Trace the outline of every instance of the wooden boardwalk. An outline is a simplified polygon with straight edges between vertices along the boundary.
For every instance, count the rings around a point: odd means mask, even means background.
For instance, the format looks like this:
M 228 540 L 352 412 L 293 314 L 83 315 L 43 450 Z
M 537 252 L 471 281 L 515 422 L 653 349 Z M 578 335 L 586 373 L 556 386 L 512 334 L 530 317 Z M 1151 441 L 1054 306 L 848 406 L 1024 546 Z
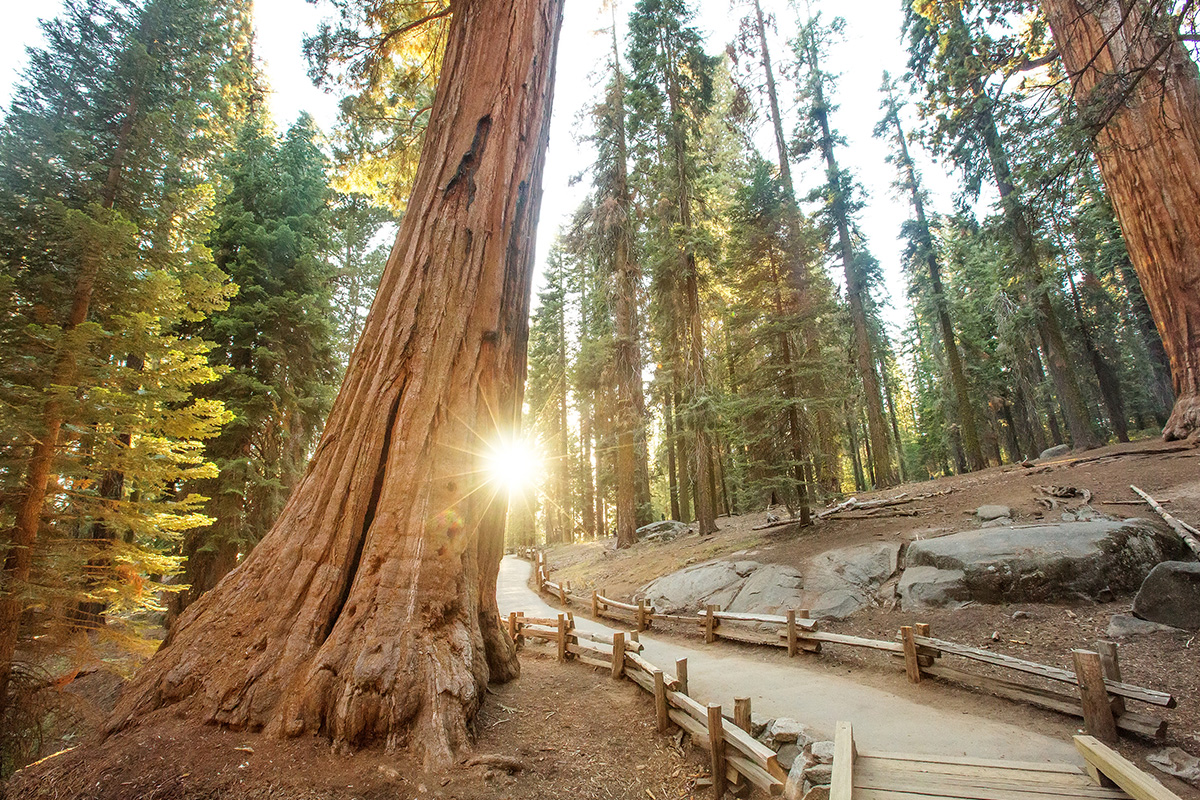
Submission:
M 1089 800 L 1178 800 L 1177 796 L 1115 751 L 1090 736 L 1074 736 L 1075 745 L 1087 763 L 1087 769 L 1070 764 L 998 760 L 882 752 L 858 752 L 854 744 L 851 724 L 842 721 L 837 727 L 830 800 L 1066 800 L 1070 798 Z

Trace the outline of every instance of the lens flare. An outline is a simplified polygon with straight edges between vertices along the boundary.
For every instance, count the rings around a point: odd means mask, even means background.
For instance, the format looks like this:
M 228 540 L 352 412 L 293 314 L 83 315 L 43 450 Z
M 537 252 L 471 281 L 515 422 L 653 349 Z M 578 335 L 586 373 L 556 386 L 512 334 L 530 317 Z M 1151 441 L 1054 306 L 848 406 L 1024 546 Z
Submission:
M 535 485 L 541 473 L 542 461 L 536 449 L 530 442 L 520 438 L 503 439 L 491 448 L 487 456 L 489 479 L 506 488 L 510 494 L 516 493 Z

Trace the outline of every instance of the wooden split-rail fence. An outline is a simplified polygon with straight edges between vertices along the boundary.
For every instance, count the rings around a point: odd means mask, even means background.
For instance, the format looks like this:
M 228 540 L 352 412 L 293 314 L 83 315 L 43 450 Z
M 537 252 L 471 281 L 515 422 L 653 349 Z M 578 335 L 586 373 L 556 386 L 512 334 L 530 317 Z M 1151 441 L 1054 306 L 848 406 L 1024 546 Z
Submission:
M 849 722 L 839 722 L 836 730 L 829 800 L 1113 800 L 1180 800 L 1141 770 L 1091 736 L 1076 736 L 1075 743 L 1088 764 L 1087 771 L 1069 764 L 1019 762 L 883 752 L 858 752 Z M 673 724 L 691 736 L 694 743 L 708 754 L 711 786 L 718 800 L 727 792 L 743 798 L 755 787 L 774 797 L 783 794 L 788 778 L 775 752 L 751 735 L 751 698 L 734 698 L 733 715 L 728 717 L 720 704 L 698 702 L 688 694 L 687 659 L 677 659 L 673 676 L 643 658 L 637 631 L 596 634 L 576 630 L 572 613 L 560 613 L 554 618 L 534 618 L 514 611 L 508 615 L 508 633 L 520 647 L 530 638 L 554 643 L 559 661 L 575 660 L 606 671 L 615 679 L 628 679 L 653 696 L 657 730 L 665 734 Z
M 749 698 L 735 698 L 732 724 L 728 724 L 720 704 L 701 704 L 688 695 L 687 659 L 676 661 L 674 675 L 669 675 L 640 655 L 642 648 L 636 631 L 618 632 L 608 635 L 587 633 L 574 628 L 573 614 L 558 614 L 556 619 L 528 617 L 517 611 L 508 615 L 508 633 L 520 647 L 528 639 L 541 639 L 555 644 L 559 661 L 574 660 L 608 671 L 614 679 L 626 678 L 653 695 L 658 731 L 665 733 L 672 723 L 692 736 L 694 742 L 709 753 L 715 795 L 720 798 L 727 789 L 740 796 L 753 785 L 774 796 L 782 793 L 787 776 L 773 751 L 750 734 L 751 707 Z
M 1165 709 L 1177 707 L 1177 699 L 1171 694 L 1130 684 L 1122 680 L 1116 643 L 1098 640 L 1094 650 L 1078 649 L 1072 651 L 1073 671 L 933 637 L 927 623 L 901 627 L 895 642 L 823 631 L 806 609 L 789 610 L 783 615 L 730 612 L 711 604 L 696 615 L 663 614 L 643 600 L 633 603 L 612 599 L 604 589 L 592 590 L 589 596 L 571 592 L 570 582 L 550 582 L 543 552 L 532 551 L 539 591 L 555 598 L 565 609 L 572 603 L 590 608 L 593 617 L 616 619 L 644 632 L 657 620 L 697 625 L 708 644 L 722 638 L 749 644 L 785 648 L 790 656 L 819 653 L 825 644 L 883 651 L 903 660 L 909 681 L 918 684 L 927 676 L 949 681 L 1037 707 L 1083 718 L 1087 732 L 1108 744 L 1116 741 L 1120 732 L 1142 736 L 1157 741 L 1165 740 L 1167 723 L 1160 715 L 1126 708 L 1129 700 Z M 1003 678 L 958 666 L 945 665 L 941 660 L 947 655 L 1012 673 Z

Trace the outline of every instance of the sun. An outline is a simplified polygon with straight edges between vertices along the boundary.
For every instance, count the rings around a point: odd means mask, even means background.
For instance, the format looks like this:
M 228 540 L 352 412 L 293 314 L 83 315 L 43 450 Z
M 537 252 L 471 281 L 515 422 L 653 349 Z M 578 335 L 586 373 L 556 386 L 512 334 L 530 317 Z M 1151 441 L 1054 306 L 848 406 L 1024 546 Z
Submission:
M 489 479 L 499 485 L 505 487 L 511 495 L 536 484 L 541 473 L 542 460 L 533 443 L 519 437 L 502 437 L 499 442 L 493 445 L 486 456 Z

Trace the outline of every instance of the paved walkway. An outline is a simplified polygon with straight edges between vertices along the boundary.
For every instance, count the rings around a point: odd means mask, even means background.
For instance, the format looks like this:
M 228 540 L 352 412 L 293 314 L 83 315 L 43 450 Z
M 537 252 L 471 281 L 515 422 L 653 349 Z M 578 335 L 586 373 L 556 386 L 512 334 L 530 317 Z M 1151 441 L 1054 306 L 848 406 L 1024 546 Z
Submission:
M 781 663 L 757 660 L 730 646 L 714 645 L 698 649 L 662 641 L 642 632 L 643 656 L 668 673 L 673 673 L 676 658 L 688 658 L 689 692 L 702 702 L 720 702 L 731 706 L 733 696 L 750 696 L 755 712 L 768 717 L 792 717 L 831 737 L 836 721 L 849 720 L 854 726 L 855 740 L 863 749 L 1020 760 L 1083 763 L 1070 741 L 1055 739 L 986 717 L 958 712 L 952 713 L 824 671 L 807 669 L 799 659 Z M 528 585 L 533 565 L 510 555 L 502 561 L 497 591 L 500 612 L 522 611 L 531 616 L 555 617 L 560 610 L 547 605 Z M 576 615 L 576 627 L 589 633 L 611 633 L 614 629 Z

